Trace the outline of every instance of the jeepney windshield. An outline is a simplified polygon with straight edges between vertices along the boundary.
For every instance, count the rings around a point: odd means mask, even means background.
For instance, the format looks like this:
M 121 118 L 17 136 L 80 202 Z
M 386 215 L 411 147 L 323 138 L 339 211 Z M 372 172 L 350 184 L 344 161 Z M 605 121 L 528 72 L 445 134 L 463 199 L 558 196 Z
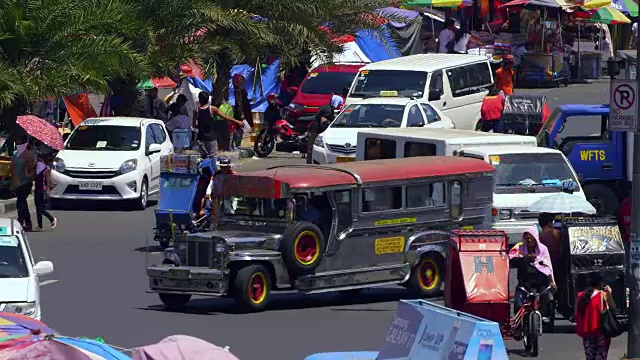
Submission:
M 497 188 L 522 188 L 522 186 L 529 186 L 533 188 L 538 192 L 562 192 L 562 182 L 566 180 L 578 182 L 562 154 L 554 153 L 520 153 L 518 154 L 503 154 L 490 156 L 490 161 L 496 170 L 495 183 Z
M 288 206 L 288 199 L 278 199 L 262 198 L 244 197 L 231 196 L 223 198 L 223 210 L 226 216 L 237 216 L 278 219 L 284 219 L 287 214 Z

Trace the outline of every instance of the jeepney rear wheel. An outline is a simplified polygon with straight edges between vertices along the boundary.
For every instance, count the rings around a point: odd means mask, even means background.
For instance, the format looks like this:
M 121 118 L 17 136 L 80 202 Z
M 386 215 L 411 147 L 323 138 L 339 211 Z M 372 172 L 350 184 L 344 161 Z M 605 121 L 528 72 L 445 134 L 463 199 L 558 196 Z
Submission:
M 426 253 L 421 258 L 417 265 L 412 269 L 412 273 L 409 280 L 408 289 L 413 296 L 420 297 L 432 297 L 437 295 L 440 293 L 442 284 L 444 280 L 444 260 L 440 254 L 434 253 Z
M 234 299 L 237 305 L 242 309 L 251 312 L 257 312 L 265 310 L 270 296 L 271 288 L 271 275 L 267 268 L 259 264 L 255 264 L 241 268 L 237 273 L 235 277 L 233 292 Z
M 158 293 L 159 297 L 165 307 L 169 310 L 178 310 L 184 308 L 191 299 L 191 295 L 185 294 L 178 294 Z
M 294 224 L 286 229 L 283 235 L 280 249 L 284 261 L 290 273 L 297 275 L 303 275 L 311 273 L 315 270 L 320 263 L 325 249 L 325 241 L 322 233 L 316 225 L 308 222 L 300 222 Z

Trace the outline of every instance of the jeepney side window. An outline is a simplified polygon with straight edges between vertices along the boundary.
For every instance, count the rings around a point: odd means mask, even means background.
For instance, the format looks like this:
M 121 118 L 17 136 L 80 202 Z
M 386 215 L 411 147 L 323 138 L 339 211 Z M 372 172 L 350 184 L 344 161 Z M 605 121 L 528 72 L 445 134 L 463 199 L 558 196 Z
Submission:
M 365 142 L 365 160 L 369 160 L 390 159 L 396 158 L 396 142 L 393 140 L 383 139 L 367 138 Z
M 406 187 L 406 209 L 438 207 L 445 205 L 445 187 L 444 182 L 433 182 L 435 183 L 412 185 Z
M 337 234 L 339 234 L 346 230 L 352 226 L 352 213 L 351 190 L 346 190 L 344 191 L 337 191 L 334 195 L 337 208 L 338 217 L 337 222 Z
M 402 208 L 402 187 L 380 187 L 382 188 L 363 189 L 362 212 L 376 212 L 400 209 Z
M 460 181 L 452 181 L 450 188 L 450 215 L 453 220 L 459 220 L 462 216 L 462 185 Z
M 404 157 L 429 156 L 436 156 L 436 145 L 432 143 L 407 142 L 406 142 L 404 148 Z

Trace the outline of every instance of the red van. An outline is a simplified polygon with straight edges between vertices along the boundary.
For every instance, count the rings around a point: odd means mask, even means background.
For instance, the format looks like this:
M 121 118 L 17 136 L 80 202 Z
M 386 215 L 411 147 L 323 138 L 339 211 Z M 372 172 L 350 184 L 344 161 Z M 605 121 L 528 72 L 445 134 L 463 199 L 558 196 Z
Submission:
M 288 89 L 295 91 L 295 95 L 289 106 L 289 112 L 288 116 L 291 120 L 312 121 L 320 106 L 329 104 L 332 94 L 336 94 L 341 95 L 344 88 L 350 88 L 353 81 L 360 68 L 367 64 L 363 63 L 361 64 L 347 64 L 325 65 L 314 68 L 306 75 L 299 88 L 293 87 Z

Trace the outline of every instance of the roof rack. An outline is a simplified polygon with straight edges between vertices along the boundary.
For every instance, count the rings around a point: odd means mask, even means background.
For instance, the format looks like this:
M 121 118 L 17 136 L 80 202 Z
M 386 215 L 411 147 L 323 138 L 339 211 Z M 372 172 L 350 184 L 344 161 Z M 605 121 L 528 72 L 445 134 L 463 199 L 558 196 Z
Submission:
M 345 169 L 334 167 L 322 165 L 301 165 L 294 164 L 290 165 L 280 165 L 272 167 L 267 168 L 267 170 L 272 170 L 280 168 L 320 168 L 325 170 L 329 170 L 341 172 L 351 175 L 355 179 L 358 186 L 362 186 L 362 181 L 359 175 L 352 171 Z

